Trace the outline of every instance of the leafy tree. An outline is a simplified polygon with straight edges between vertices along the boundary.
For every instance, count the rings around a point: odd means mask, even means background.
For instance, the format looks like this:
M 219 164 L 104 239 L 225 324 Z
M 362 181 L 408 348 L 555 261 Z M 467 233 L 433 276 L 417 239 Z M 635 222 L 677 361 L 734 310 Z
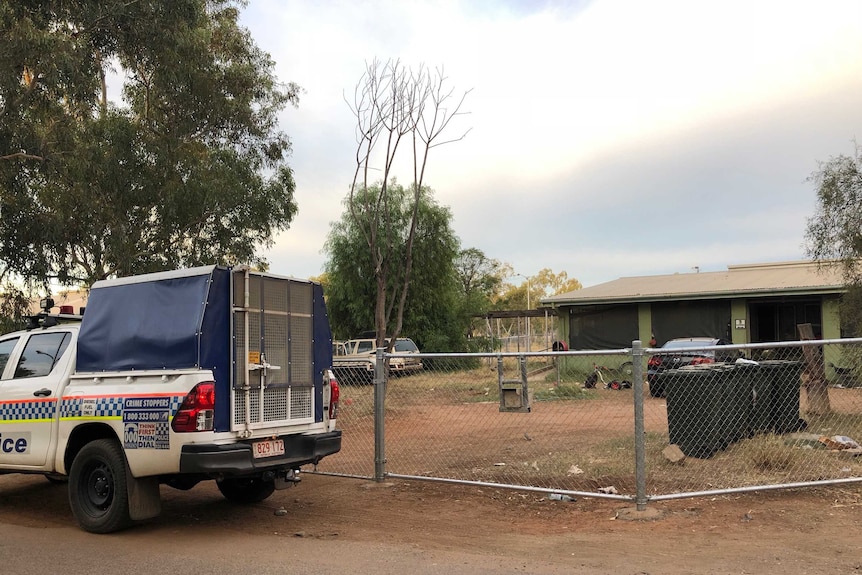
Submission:
M 844 335 L 859 337 L 862 333 L 862 243 L 862 149 L 856 144 L 853 156 L 840 155 L 820 164 L 818 169 L 808 178 L 816 186 L 817 204 L 814 216 L 808 219 L 806 233 L 806 250 L 809 256 L 823 266 L 840 266 L 847 288 L 840 302 L 841 329 Z M 814 412 L 827 413 L 830 408 L 826 379 L 816 375 L 807 385 L 808 397 Z M 854 362 L 858 364 L 858 356 Z
M 862 263 L 859 258 L 862 254 L 862 149 L 856 144 L 854 156 L 840 155 L 820 164 L 819 168 L 808 179 L 816 185 L 817 205 L 814 216 L 807 220 L 806 247 L 809 256 L 819 262 L 829 264 L 835 262 L 840 264 L 848 283 L 862 283 Z
M 64 2 L 32 0 L 0 3 L 0 266 L 23 278 L 59 278 L 62 282 L 89 284 L 97 279 L 199 264 L 243 261 L 266 267 L 257 250 L 271 244 L 273 233 L 288 226 L 296 211 L 292 172 L 287 163 L 291 141 L 277 126 L 277 113 L 287 105 L 298 104 L 299 86 L 278 84 L 273 74 L 274 63 L 238 24 L 240 2 L 229 0 L 72 0 Z M 113 69 L 123 81 L 122 103 L 108 101 L 107 78 Z
M 582 288 L 581 282 L 574 278 L 568 278 L 567 272 L 563 271 L 555 274 L 550 268 L 542 268 L 531 280 L 531 297 L 537 304 L 543 298 L 577 290 Z
M 364 279 L 373 286 L 373 323 L 377 336 L 377 346 L 383 346 L 386 335 L 394 339 L 402 332 L 407 301 L 414 281 L 415 255 L 425 177 L 431 150 L 441 145 L 462 139 L 444 140 L 443 135 L 453 119 L 459 115 L 466 93 L 460 99 L 452 100 L 453 91 L 446 87 L 446 79 L 441 69 L 433 72 L 422 66 L 416 71 L 406 68 L 397 59 L 382 63 L 376 60 L 368 65 L 356 88 L 351 109 L 356 119 L 356 168 L 347 201 L 347 214 L 370 257 L 369 276 Z M 412 161 L 412 177 L 408 196 L 402 196 L 403 189 L 395 189 L 394 166 L 401 150 L 406 150 Z M 394 229 L 388 221 L 395 205 L 400 209 L 406 204 L 408 210 L 408 224 L 403 230 L 403 237 L 396 242 L 388 232 Z M 379 186 L 372 183 L 380 177 Z
M 549 296 L 573 291 L 582 287 L 578 279 L 568 278 L 567 272 L 563 271 L 555 273 L 549 268 L 543 268 L 533 276 L 526 278 L 520 284 L 506 283 L 493 304 L 493 309 L 499 311 L 537 309 L 542 298 Z M 506 318 L 499 320 L 500 326 L 508 332 L 520 329 L 520 318 Z M 526 322 L 526 331 L 531 335 L 537 330 L 534 329 L 538 324 L 528 318 Z M 542 331 L 547 330 L 548 323 L 544 318 L 541 323 L 543 327 Z M 515 277 L 509 267 L 508 277 Z
M 25 324 L 25 316 L 28 316 L 32 290 L 23 288 L 23 287 L 12 282 L 8 282 L 3 285 L 2 292 L 2 297 L 0 297 L 0 334 L 4 334 L 22 329 Z
M 543 268 L 533 276 L 519 284 L 510 283 L 505 286 L 501 294 L 495 303 L 494 308 L 498 310 L 521 310 L 538 307 L 542 298 L 581 289 L 582 285 L 576 278 L 568 278 L 567 272 L 563 271 L 555 273 L 549 268 Z M 515 277 L 510 272 L 509 277 Z M 529 298 L 526 296 L 529 289 Z
M 425 187 L 419 195 L 418 205 L 413 208 L 413 191 L 392 181 L 387 187 L 386 217 L 357 222 L 345 200 L 345 211 L 339 221 L 333 223 L 326 243 L 325 285 L 329 315 L 335 337 L 346 339 L 368 330 L 375 322 L 374 302 L 377 294 L 375 279 L 375 261 L 365 241 L 365 232 L 370 229 L 381 244 L 386 246 L 392 261 L 404 261 L 410 227 L 414 226 L 413 248 L 414 265 L 403 317 L 397 319 L 392 312 L 397 303 L 390 299 L 385 330 L 387 336 L 396 336 L 396 329 L 403 325 L 403 332 L 415 340 L 424 351 L 446 351 L 462 349 L 465 328 L 463 319 L 458 315 L 458 289 L 453 263 L 458 252 L 458 241 L 451 228 L 451 212 L 434 201 L 432 191 Z M 386 290 L 393 290 L 404 283 L 405 268 L 393 265 L 388 271 Z M 355 194 L 359 202 L 378 197 L 381 183 Z M 417 218 L 413 220 L 414 208 Z
M 460 294 L 460 314 L 464 317 L 469 319 L 467 337 L 472 337 L 474 330 L 474 324 L 478 321 L 477 317 L 486 313 L 492 308 L 494 300 L 498 297 L 504 284 L 504 279 L 511 274 L 511 266 L 494 259 L 488 258 L 483 251 L 476 248 L 469 248 L 461 250 L 454 263 Z
M 464 332 L 457 314 L 457 288 L 453 264 L 458 248 L 458 240 L 451 228 L 452 215 L 449 209 L 436 203 L 430 190 L 426 188 L 420 193 L 413 247 L 415 266 L 403 318 L 403 332 L 413 339 L 425 350 L 447 351 L 457 349 Z M 333 223 L 325 247 L 327 254 L 325 284 L 329 316 L 335 336 L 343 339 L 354 337 L 374 325 L 374 302 L 376 295 L 374 276 L 374 263 L 359 225 L 346 208 L 341 220 Z M 406 249 L 407 232 L 412 223 L 412 191 L 393 181 L 389 186 L 389 209 L 385 227 L 378 228 L 380 241 L 391 251 L 390 258 L 400 262 Z M 404 267 L 393 266 L 386 278 L 392 286 L 403 284 Z M 390 302 L 386 335 L 395 334 L 396 319 L 393 313 L 394 302 Z M 379 195 L 379 184 L 362 193 L 371 196 Z
M 841 310 L 842 328 L 846 335 L 857 336 L 862 335 L 862 149 L 856 144 L 853 156 L 840 155 L 820 164 L 819 169 L 808 178 L 816 185 L 817 204 L 814 216 L 808 219 L 806 233 L 806 251 L 810 257 L 824 266 L 835 265 L 840 266 L 849 291 L 842 300 Z
M 324 293 L 324 298 L 330 290 L 330 279 L 328 273 L 325 272 L 317 276 L 311 276 L 307 279 L 319 283 L 323 289 Z
M 469 296 L 479 295 L 489 299 L 499 292 L 503 284 L 503 280 L 510 271 L 510 265 L 501 263 L 497 260 L 488 258 L 483 251 L 477 248 L 468 248 L 460 251 L 455 261 L 455 268 L 462 293 Z

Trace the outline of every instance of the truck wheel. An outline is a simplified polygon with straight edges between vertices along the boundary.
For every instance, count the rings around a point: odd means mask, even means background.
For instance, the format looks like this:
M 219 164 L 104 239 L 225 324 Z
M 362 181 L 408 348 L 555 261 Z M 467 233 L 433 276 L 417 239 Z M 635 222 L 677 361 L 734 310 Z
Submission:
M 91 442 L 84 446 L 74 459 L 69 476 L 69 500 L 72 511 L 79 524 L 84 530 L 94 533 L 108 533 L 123 529 L 131 523 L 126 478 L 126 462 L 121 448 L 114 440 L 100 439 Z
M 225 498 L 231 502 L 241 504 L 247 504 L 256 503 L 265 500 L 274 492 L 275 486 L 272 480 L 267 481 L 257 477 L 249 478 L 227 478 L 217 482 L 217 487 Z

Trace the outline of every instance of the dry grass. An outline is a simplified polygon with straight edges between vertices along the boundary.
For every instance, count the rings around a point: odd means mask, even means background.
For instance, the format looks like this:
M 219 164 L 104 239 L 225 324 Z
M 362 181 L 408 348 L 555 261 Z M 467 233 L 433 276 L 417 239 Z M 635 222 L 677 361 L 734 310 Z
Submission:
M 387 436 L 393 441 L 387 450 L 388 470 L 394 473 L 426 473 L 441 477 L 513 483 L 564 489 L 590 490 L 612 484 L 622 493 L 632 493 L 635 485 L 632 391 L 584 390 L 579 382 L 559 384 L 542 380 L 529 382 L 534 401 L 532 414 L 499 414 L 499 384 L 496 368 L 485 364 L 465 370 L 424 371 L 417 374 L 389 379 L 386 394 Z M 646 467 L 648 491 L 659 494 L 856 477 L 862 477 L 862 458 L 812 445 L 811 437 L 845 435 L 862 442 L 862 389 L 830 389 L 834 412 L 820 417 L 802 413 L 811 436 L 762 434 L 735 442 L 708 458 L 687 457 L 682 465 L 670 463 L 662 453 L 669 441 L 664 400 L 647 397 Z M 373 426 L 373 385 L 343 385 L 340 424 L 346 435 L 369 433 Z M 338 456 L 343 461 L 353 457 L 347 452 Z M 346 468 L 337 471 L 351 473 L 356 470 Z

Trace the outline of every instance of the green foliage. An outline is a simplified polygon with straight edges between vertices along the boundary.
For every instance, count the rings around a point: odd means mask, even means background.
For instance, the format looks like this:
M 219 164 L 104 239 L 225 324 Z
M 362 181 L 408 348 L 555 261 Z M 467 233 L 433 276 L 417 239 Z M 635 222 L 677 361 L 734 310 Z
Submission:
M 515 310 L 534 309 L 538 307 L 542 298 L 581 289 L 582 285 L 576 278 L 568 278 L 567 272 L 563 271 L 555 273 L 549 268 L 543 268 L 533 276 L 519 284 L 505 284 L 499 295 L 494 301 L 494 310 Z M 507 267 L 509 277 L 514 277 L 511 272 L 511 267 Z
M 847 290 L 841 297 L 839 308 L 840 312 L 841 332 L 842 337 L 858 337 L 862 336 L 862 283 L 852 283 L 847 286 Z M 857 360 L 856 364 L 861 364 Z
M 454 263 L 461 292 L 466 296 L 475 296 L 477 300 L 477 310 L 490 305 L 490 299 L 500 291 L 509 268 L 508 264 L 503 264 L 497 260 L 488 258 L 483 251 L 477 248 L 468 248 L 460 251 Z
M 388 186 L 385 217 L 380 219 L 359 215 L 359 221 L 351 214 L 347 201 L 342 219 L 333 223 L 325 247 L 327 254 L 325 285 L 329 315 L 335 337 L 345 339 L 374 328 L 374 311 L 377 287 L 371 255 L 365 239 L 366 230 L 374 230 L 380 246 L 385 246 L 387 251 L 382 265 L 386 266 L 387 291 L 395 291 L 404 282 L 406 242 L 412 216 L 413 192 L 392 181 Z M 463 350 L 466 326 L 453 263 L 458 252 L 458 240 L 451 228 L 451 212 L 434 201 L 431 189 L 423 188 L 419 196 L 416 230 L 413 248 L 413 267 L 404 315 L 402 334 L 415 340 L 423 351 L 442 351 Z M 380 193 L 379 185 L 356 193 L 358 201 L 362 202 Z M 386 333 L 394 333 L 396 317 L 390 313 Z
M 817 193 L 817 206 L 814 216 L 808 219 L 806 233 L 806 249 L 809 256 L 823 265 L 840 265 L 849 290 L 841 301 L 841 319 L 844 335 L 855 336 L 862 334 L 862 149 L 856 144 L 853 156 L 839 155 L 820 165 L 819 169 L 810 176 L 809 180 L 815 184 Z
M 0 4 L 0 208 L 0 265 L 23 278 L 58 277 L 62 282 L 88 284 L 100 278 L 204 264 L 243 262 L 266 266 L 257 254 L 260 247 L 270 245 L 275 232 L 288 226 L 296 211 L 293 175 L 287 163 L 291 141 L 278 128 L 277 113 L 288 104 L 297 105 L 299 89 L 295 84 L 280 85 L 273 76 L 274 62 L 255 45 L 247 31 L 239 26 L 237 2 L 226 0 L 184 0 L 160 1 L 82 0 L 58 3 L 45 0 Z M 117 70 L 123 80 L 123 103 L 107 102 L 106 71 Z
M 853 156 L 841 155 L 821 164 L 819 170 L 810 176 L 809 180 L 815 184 L 817 189 L 817 207 L 814 216 L 808 220 L 806 236 L 808 254 L 817 261 L 839 260 L 844 266 L 849 278 L 855 280 L 861 278 L 858 259 L 862 253 L 862 149 L 857 145 Z
M 0 334 L 4 334 L 23 329 L 25 324 L 25 316 L 29 313 L 30 298 L 28 292 L 17 285 L 7 282 L 3 287 L 0 299 Z
M 484 252 L 476 248 L 468 248 L 460 251 L 454 263 L 460 295 L 459 304 L 460 308 L 459 315 L 469 319 L 468 328 L 468 351 L 483 351 L 488 349 L 491 344 L 486 338 L 474 337 L 474 332 L 482 321 L 478 316 L 485 314 L 491 309 L 503 286 L 505 277 L 511 273 L 508 265 L 487 257 Z
M 567 272 L 563 271 L 555 273 L 549 268 L 542 268 L 535 276 L 531 278 L 531 285 L 532 289 L 538 290 L 539 299 L 545 297 L 574 291 L 582 288 L 581 282 L 574 278 L 568 278 Z M 536 297 L 534 292 L 531 296 Z

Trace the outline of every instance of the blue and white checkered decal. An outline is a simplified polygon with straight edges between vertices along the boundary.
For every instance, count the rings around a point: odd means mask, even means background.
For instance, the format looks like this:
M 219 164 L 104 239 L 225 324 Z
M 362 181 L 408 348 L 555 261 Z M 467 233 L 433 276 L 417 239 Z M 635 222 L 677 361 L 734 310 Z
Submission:
M 53 399 L 7 402 L 0 402 L 0 423 L 11 422 L 51 420 L 56 416 L 59 402 L 59 414 L 61 418 L 122 418 L 124 399 L 130 396 L 88 397 L 75 397 L 65 397 L 61 400 Z M 179 409 L 184 395 L 172 395 L 170 399 L 170 405 L 169 412 L 171 416 Z M 146 398 L 152 396 L 133 396 Z
M 60 418 L 86 417 L 91 418 L 120 417 L 122 414 L 122 397 L 63 397 L 60 407 Z
M 0 422 L 24 421 L 37 420 L 51 420 L 56 414 L 57 403 L 56 399 L 45 400 L 23 401 L 4 403 L 0 403 Z

